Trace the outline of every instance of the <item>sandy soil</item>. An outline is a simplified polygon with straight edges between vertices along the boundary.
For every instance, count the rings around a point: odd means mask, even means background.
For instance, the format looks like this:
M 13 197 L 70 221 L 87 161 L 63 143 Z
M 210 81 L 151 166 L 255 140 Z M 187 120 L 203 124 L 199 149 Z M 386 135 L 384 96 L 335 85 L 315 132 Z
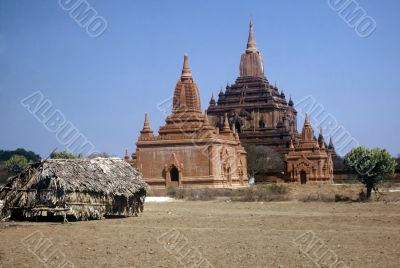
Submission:
M 148 203 L 142 216 L 123 219 L 111 219 L 100 221 L 78 222 L 66 224 L 54 223 L 10 222 L 0 224 L 0 267 L 55 267 L 61 263 L 65 263 L 65 267 L 152 267 L 325 267 L 330 263 L 336 262 L 339 267 L 349 266 L 354 267 L 400 267 L 400 203 L 326 203 L 280 202 L 258 203 L 223 202 L 181 202 Z M 330 250 L 318 263 L 318 256 Z M 318 244 L 323 246 L 318 252 Z M 311 240 L 318 243 L 313 246 Z

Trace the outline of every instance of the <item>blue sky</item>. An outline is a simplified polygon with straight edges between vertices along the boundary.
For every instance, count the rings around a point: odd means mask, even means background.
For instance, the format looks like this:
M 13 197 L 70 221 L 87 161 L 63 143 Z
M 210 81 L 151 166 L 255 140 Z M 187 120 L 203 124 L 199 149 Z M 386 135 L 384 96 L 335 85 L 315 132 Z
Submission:
M 296 102 L 311 94 L 361 145 L 386 148 L 394 155 L 400 154 L 399 84 L 400 64 L 400 24 L 398 17 L 400 2 L 396 0 L 359 0 L 358 4 L 376 21 L 376 31 L 367 38 L 361 38 L 329 6 L 326 0 L 291 0 L 210 1 L 127 1 L 88 1 L 108 23 L 107 29 L 101 36 L 93 38 L 58 5 L 59 1 L 46 0 L 36 1 L 1 0 L 0 5 L 0 118 L 2 124 L 0 136 L 0 149 L 13 149 L 20 147 L 35 151 L 45 157 L 56 147 L 63 149 L 55 135 L 21 105 L 21 99 L 39 90 L 98 150 L 122 157 L 125 147 L 131 152 L 143 123 L 144 113 L 148 111 L 152 128 L 155 132 L 164 121 L 163 113 L 158 110 L 157 105 L 170 97 L 180 74 L 184 52 L 188 53 L 193 74 L 200 90 L 203 109 L 206 109 L 211 93 L 216 94 L 228 81 L 232 83 L 237 78 L 240 56 L 246 47 L 249 18 L 253 18 L 256 40 L 265 62 L 266 76 Z

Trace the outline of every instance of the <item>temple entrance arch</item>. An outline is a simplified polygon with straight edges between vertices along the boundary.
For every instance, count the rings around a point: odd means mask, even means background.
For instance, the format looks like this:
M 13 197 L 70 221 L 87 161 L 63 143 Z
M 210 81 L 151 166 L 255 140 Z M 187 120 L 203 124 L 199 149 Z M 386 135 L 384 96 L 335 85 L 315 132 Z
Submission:
M 181 179 L 181 175 L 180 171 L 177 166 L 173 165 L 172 164 L 169 168 L 169 169 L 167 172 L 168 177 L 167 182 L 167 186 L 172 187 L 179 187 L 180 185 Z
M 165 183 L 166 187 L 181 187 L 182 185 L 182 176 L 183 164 L 179 162 L 175 153 L 173 153 L 170 158 L 168 162 L 164 164 Z
M 303 169 L 300 173 L 300 183 L 302 184 L 306 184 L 307 182 L 307 174 Z

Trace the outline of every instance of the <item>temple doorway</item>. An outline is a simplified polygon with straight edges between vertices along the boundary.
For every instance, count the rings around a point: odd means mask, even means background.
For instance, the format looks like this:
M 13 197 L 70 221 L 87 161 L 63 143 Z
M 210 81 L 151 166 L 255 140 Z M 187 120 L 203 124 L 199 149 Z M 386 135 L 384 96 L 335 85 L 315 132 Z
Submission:
M 307 174 L 303 169 L 300 173 L 300 183 L 302 184 L 306 184 L 307 182 Z
M 173 166 L 170 170 L 170 174 L 171 186 L 178 186 L 179 184 L 179 171 L 176 166 Z

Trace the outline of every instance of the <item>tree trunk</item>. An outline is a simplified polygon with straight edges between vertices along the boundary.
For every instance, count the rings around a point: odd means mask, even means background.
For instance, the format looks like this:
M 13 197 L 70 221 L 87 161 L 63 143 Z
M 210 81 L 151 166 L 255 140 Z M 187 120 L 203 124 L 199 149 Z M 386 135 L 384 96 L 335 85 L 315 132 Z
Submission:
M 373 184 L 372 183 L 368 183 L 366 184 L 367 188 L 366 199 L 369 200 L 370 200 L 371 194 L 373 188 Z

